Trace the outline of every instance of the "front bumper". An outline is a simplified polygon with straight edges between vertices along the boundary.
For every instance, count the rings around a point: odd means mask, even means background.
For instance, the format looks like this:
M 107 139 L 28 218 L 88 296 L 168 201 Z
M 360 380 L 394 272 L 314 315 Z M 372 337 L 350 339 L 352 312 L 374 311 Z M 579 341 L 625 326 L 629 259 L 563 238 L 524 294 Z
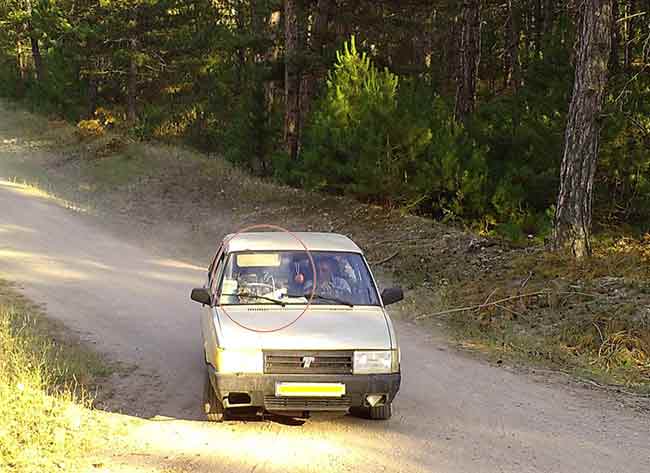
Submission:
M 225 407 L 243 407 L 247 406 L 262 407 L 268 410 L 277 411 L 345 411 L 352 407 L 367 407 L 366 395 L 375 394 L 385 395 L 385 403 L 391 402 L 399 390 L 402 374 L 341 375 L 306 375 L 284 374 L 218 374 L 212 365 L 208 365 L 211 381 L 219 399 L 223 401 Z M 275 397 L 275 387 L 277 382 L 332 383 L 343 383 L 346 387 L 345 396 L 333 398 L 313 397 Z M 247 393 L 250 397 L 250 404 L 233 404 L 228 401 L 231 393 Z

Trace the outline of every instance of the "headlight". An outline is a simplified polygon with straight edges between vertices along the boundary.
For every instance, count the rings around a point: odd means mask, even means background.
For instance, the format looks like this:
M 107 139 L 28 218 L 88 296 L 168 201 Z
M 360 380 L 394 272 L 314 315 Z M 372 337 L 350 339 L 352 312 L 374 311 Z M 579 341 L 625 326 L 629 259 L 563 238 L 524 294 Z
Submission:
M 353 370 L 354 374 L 383 374 L 399 372 L 399 361 L 398 350 L 387 350 L 385 351 L 355 351 L 354 355 Z
M 263 373 L 263 355 L 261 351 L 253 350 L 231 350 L 225 349 L 217 351 L 217 369 L 219 373 Z

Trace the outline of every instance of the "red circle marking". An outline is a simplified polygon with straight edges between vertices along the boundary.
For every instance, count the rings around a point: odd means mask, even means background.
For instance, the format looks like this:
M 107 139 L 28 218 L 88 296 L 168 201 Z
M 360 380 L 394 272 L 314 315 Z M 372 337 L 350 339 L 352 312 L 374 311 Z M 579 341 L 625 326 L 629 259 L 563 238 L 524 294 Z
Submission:
M 234 319 L 228 312 L 223 304 L 217 304 L 216 307 L 221 309 L 224 313 L 233 323 L 242 328 L 253 332 L 262 333 L 268 333 L 277 332 L 285 329 L 296 323 L 306 312 L 309 308 L 314 297 L 317 283 L 316 267 L 311 253 L 304 242 L 294 233 L 278 225 L 266 224 L 256 224 L 243 228 L 224 241 L 224 246 L 241 234 L 251 230 L 252 229 L 263 228 L 279 230 L 292 236 L 295 240 L 299 242 L 306 252 L 312 267 L 313 279 L 312 290 L 307 304 L 303 311 L 294 319 L 285 325 L 276 328 L 268 329 L 260 329 L 249 327 Z

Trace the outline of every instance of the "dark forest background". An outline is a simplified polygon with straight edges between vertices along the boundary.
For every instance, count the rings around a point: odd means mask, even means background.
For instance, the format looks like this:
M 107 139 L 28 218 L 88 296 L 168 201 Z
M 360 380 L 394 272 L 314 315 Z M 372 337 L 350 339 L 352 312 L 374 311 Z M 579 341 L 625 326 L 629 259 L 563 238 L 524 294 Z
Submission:
M 582 2 L 549 0 L 386 1 L 308 0 L 0 0 L 0 95 L 22 99 L 43 112 L 61 115 L 88 129 L 122 128 L 140 139 L 178 140 L 220 155 L 253 173 L 299 187 L 345 194 L 448 221 L 460 221 L 515 240 L 549 235 L 553 225 L 568 114 L 574 82 L 575 53 Z M 594 222 L 598 229 L 624 226 L 648 231 L 650 219 L 650 0 L 612 0 L 608 78 L 602 113 L 597 118 L 601 128 L 594 191 Z

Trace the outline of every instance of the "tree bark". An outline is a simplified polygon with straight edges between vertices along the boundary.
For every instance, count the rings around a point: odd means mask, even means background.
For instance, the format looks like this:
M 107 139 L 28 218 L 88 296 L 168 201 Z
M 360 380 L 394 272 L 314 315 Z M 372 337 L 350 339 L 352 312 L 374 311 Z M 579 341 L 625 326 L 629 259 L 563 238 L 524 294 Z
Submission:
M 130 52 L 127 85 L 127 118 L 128 122 L 133 123 L 137 120 L 137 76 L 138 70 L 136 58 L 137 48 L 137 39 L 131 38 L 129 42 Z
M 267 66 L 277 63 L 279 55 L 279 49 L 277 45 L 280 44 L 281 32 L 280 22 L 281 16 L 281 11 L 272 11 L 268 19 L 267 28 L 271 46 L 264 52 L 263 61 Z M 271 116 L 276 100 L 276 94 L 281 98 L 283 91 L 276 92 L 277 85 L 275 80 L 273 80 L 274 74 L 270 73 L 268 79 L 264 81 L 265 93 L 265 100 L 269 117 Z
M 319 64 L 321 67 L 321 71 L 323 70 L 322 66 L 324 65 L 322 61 L 323 47 L 326 43 L 326 38 L 328 34 L 328 26 L 332 11 L 334 0 L 317 0 L 317 3 L 312 34 L 311 47 L 312 53 L 320 59 Z
M 506 89 L 512 87 L 516 90 L 519 85 L 519 73 L 520 69 L 519 58 L 519 10 L 517 6 L 513 4 L 513 0 L 508 0 L 508 18 L 506 24 L 506 45 L 504 57 L 504 85 Z
M 285 0 L 285 97 L 285 109 L 284 132 L 285 149 L 291 160 L 295 160 L 298 155 L 300 116 L 299 100 L 300 94 L 300 73 L 298 59 L 300 49 L 299 40 L 299 9 L 301 0 Z
M 85 117 L 93 120 L 98 103 L 98 98 L 100 79 L 99 69 L 101 65 L 100 48 L 98 33 L 94 30 L 86 38 L 85 48 L 83 46 L 83 60 L 79 75 L 79 79 L 86 78 L 87 84 L 85 98 L 86 106 Z M 100 0 L 84 0 L 79 3 L 79 10 L 78 15 L 87 22 L 93 22 L 97 21 L 96 15 L 100 8 Z
M 254 110 L 253 114 L 255 127 L 264 132 L 258 133 L 254 136 L 253 150 L 258 161 L 251 160 L 250 165 L 254 170 L 257 165 L 261 175 L 267 176 L 270 170 L 270 163 L 266 145 L 269 134 L 264 129 L 270 125 L 271 106 L 269 104 L 270 95 L 268 89 L 271 82 L 268 78 L 269 74 L 264 70 L 269 61 L 269 52 L 273 50 L 272 45 L 276 42 L 271 40 L 271 19 L 276 14 L 268 8 L 268 3 L 264 0 L 251 0 L 250 5 L 250 11 L 251 19 L 249 33 L 253 34 L 255 45 L 252 49 L 254 66 L 249 71 L 252 93 L 252 97 Z M 241 32 L 245 33 L 244 24 L 240 24 Z
M 544 13 L 543 11 L 544 19 L 544 37 L 547 38 L 553 31 L 553 24 L 555 17 L 555 0 L 545 0 L 544 5 Z
M 584 0 L 581 6 L 581 16 L 579 22 L 574 84 L 565 136 L 565 147 L 561 167 L 560 182 L 554 226 L 555 245 L 556 249 L 569 249 L 576 258 L 582 258 L 591 254 L 590 238 L 591 234 L 593 186 L 599 146 L 600 120 L 607 79 L 607 65 L 611 45 L 612 5 L 611 0 Z
M 41 84 L 44 79 L 44 68 L 38 40 L 30 31 L 30 39 L 32 54 L 34 62 L 35 69 L 37 81 Z
M 455 117 L 457 121 L 465 123 L 474 109 L 476 93 L 478 68 L 480 61 L 481 37 L 480 4 L 480 0 L 465 0 L 462 7 L 461 20 L 461 41 L 459 55 L 459 65 L 457 77 L 455 108 Z
M 624 12 L 625 16 L 624 27 L 624 68 L 626 72 L 630 72 L 632 61 L 632 56 L 631 51 L 633 42 L 632 37 L 634 33 L 634 19 L 630 17 L 636 12 L 636 2 L 633 0 L 628 0 L 625 2 Z
M 619 61 L 618 49 L 620 38 L 618 20 L 619 16 L 618 7 L 618 0 L 611 0 L 612 6 L 612 15 L 611 38 L 611 47 L 608 65 L 609 71 L 613 73 L 618 71 L 620 66 Z
M 32 24 L 32 18 L 33 12 L 31 0 L 27 0 L 26 5 L 27 6 L 28 18 L 26 24 L 26 29 L 30 42 L 37 82 L 40 83 L 45 79 L 45 72 L 39 43 Z
M 301 78 L 299 104 L 299 118 L 300 122 L 298 132 L 298 147 L 297 154 L 299 155 L 302 142 L 304 129 L 309 116 L 318 81 L 326 75 L 326 67 L 323 58 L 323 50 L 332 4 L 332 0 L 317 0 L 313 15 L 313 22 L 311 26 L 311 30 L 309 48 L 309 60 L 301 72 Z M 301 28 L 300 40 L 300 45 L 306 45 L 306 27 L 305 22 L 298 26 Z
M 23 97 L 25 90 L 25 81 L 27 76 L 27 72 L 22 47 L 22 42 L 20 36 L 16 41 L 16 58 L 17 64 L 18 80 L 16 86 L 16 93 L 17 97 Z
M 535 40 L 535 51 L 538 55 L 542 48 L 541 46 L 543 33 L 544 22 L 542 8 L 542 0 L 535 0 L 534 22 Z
M 461 31 L 461 25 L 460 14 L 454 11 L 447 12 L 453 20 L 448 27 L 444 28 L 440 60 L 444 67 L 444 80 L 441 91 L 443 95 L 450 95 L 455 94 L 456 84 L 459 68 L 459 58 L 460 54 L 458 40 L 458 36 Z
M 234 95 L 238 96 L 242 94 L 244 87 L 244 71 L 246 67 L 246 48 L 240 43 L 235 50 L 235 56 L 237 59 L 235 62 L 235 74 Z M 246 6 L 243 1 L 234 2 L 235 18 L 235 23 L 237 35 L 242 38 L 247 35 L 246 28 Z
M 87 110 L 86 114 L 89 120 L 94 117 L 97 107 L 98 89 L 98 83 L 97 76 L 94 71 L 90 71 L 88 76 L 87 99 Z

